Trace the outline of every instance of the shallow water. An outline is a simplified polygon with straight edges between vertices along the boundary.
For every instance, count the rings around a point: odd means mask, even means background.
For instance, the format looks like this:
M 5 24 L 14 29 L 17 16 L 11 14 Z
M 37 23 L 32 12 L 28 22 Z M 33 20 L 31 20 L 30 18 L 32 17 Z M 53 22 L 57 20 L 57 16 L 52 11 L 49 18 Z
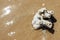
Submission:
M 54 26 L 54 30 L 55 30 L 54 34 L 49 33 L 51 32 L 46 31 L 46 40 L 60 40 L 60 14 L 59 16 L 60 10 L 60 0 L 0 0 L 0 6 L 1 4 L 0 9 L 0 40 L 42 40 L 43 34 L 42 30 L 36 30 L 32 29 L 32 27 L 31 22 L 34 15 L 37 11 L 39 8 L 44 7 L 45 7 L 50 10 L 54 10 L 54 14 L 55 12 L 54 16 L 57 20 L 57 21 Z M 3 10 L 4 8 L 5 10 Z M 7 8 L 7 7 L 8 7 L 9 8 Z M 5 8 L 6 8 L 6 9 L 5 9 Z

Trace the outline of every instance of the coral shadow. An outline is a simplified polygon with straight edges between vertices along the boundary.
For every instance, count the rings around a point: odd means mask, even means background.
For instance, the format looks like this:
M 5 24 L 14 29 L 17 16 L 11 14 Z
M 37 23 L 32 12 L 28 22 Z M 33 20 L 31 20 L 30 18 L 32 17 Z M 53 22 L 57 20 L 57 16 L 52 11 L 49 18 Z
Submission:
M 49 18 L 44 18 L 44 20 L 48 20 L 48 21 L 52 22 L 52 26 L 53 24 L 52 28 L 47 28 L 49 27 L 42 25 L 44 26 L 37 29 L 38 30 L 40 29 L 47 30 L 51 33 L 54 34 L 55 30 L 53 29 L 54 27 L 54 23 L 57 22 L 56 18 L 54 16 L 50 16 L 52 17 L 48 19 Z
M 57 22 L 56 18 L 53 16 L 52 15 L 50 19 L 47 20 L 53 23 L 51 24 L 53 25 L 52 28 L 47 28 L 49 27 L 43 26 L 42 30 L 43 28 L 43 30 L 47 30 L 51 33 L 54 34 L 55 30 L 53 29 L 54 27 L 54 23 Z

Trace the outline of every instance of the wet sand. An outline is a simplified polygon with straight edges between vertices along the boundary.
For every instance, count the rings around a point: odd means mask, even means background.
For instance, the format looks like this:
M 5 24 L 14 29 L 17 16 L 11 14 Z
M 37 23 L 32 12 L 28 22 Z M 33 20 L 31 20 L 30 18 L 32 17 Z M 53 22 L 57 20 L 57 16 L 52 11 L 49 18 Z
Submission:
M 41 28 L 40 30 L 36 30 L 32 29 L 32 27 L 31 22 L 34 15 L 36 13 L 39 8 L 41 8 L 43 3 L 45 3 L 45 6 L 43 6 L 50 10 L 54 10 L 54 16 L 57 20 L 58 21 L 54 24 L 54 28 L 53 29 L 55 30 L 54 34 L 53 34 L 48 31 L 46 31 L 46 40 L 60 40 L 60 0 L 8 0 L 10 1 L 6 0 L 0 0 L 0 36 L 0 40 L 42 40 L 43 34 Z M 1 17 L 1 15 L 3 14 L 2 10 L 3 12 L 2 8 L 3 9 L 8 6 L 12 6 L 10 14 L 3 17 Z M 8 25 L 5 23 L 12 20 L 13 22 L 13 23 Z M 11 33 L 10 35 L 12 36 L 7 35 L 10 33 L 12 32 L 16 32 L 11 35 Z

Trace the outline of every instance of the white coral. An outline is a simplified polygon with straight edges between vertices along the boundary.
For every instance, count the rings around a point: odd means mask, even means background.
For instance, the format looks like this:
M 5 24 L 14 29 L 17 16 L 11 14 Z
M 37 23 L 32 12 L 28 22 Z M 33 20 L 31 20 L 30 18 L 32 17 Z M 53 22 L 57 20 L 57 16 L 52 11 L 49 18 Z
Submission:
M 51 16 L 53 13 L 53 11 L 50 11 L 45 8 L 42 8 L 38 10 L 38 11 L 33 18 L 32 23 L 34 29 L 37 29 L 41 27 L 41 23 L 43 25 L 45 25 L 50 28 L 52 27 L 52 23 L 49 21 L 42 19 L 45 18 L 51 18 Z M 40 15 L 42 11 L 42 14 L 44 11 L 44 14 Z M 39 18 L 40 18 L 40 19 L 39 20 Z

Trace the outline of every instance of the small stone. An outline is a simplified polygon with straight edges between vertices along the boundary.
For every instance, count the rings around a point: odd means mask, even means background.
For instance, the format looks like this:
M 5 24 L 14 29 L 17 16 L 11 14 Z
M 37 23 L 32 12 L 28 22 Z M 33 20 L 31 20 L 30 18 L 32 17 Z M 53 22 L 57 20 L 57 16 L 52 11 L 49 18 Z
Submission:
M 10 32 L 9 31 L 8 36 L 12 36 L 16 33 L 14 32 Z

